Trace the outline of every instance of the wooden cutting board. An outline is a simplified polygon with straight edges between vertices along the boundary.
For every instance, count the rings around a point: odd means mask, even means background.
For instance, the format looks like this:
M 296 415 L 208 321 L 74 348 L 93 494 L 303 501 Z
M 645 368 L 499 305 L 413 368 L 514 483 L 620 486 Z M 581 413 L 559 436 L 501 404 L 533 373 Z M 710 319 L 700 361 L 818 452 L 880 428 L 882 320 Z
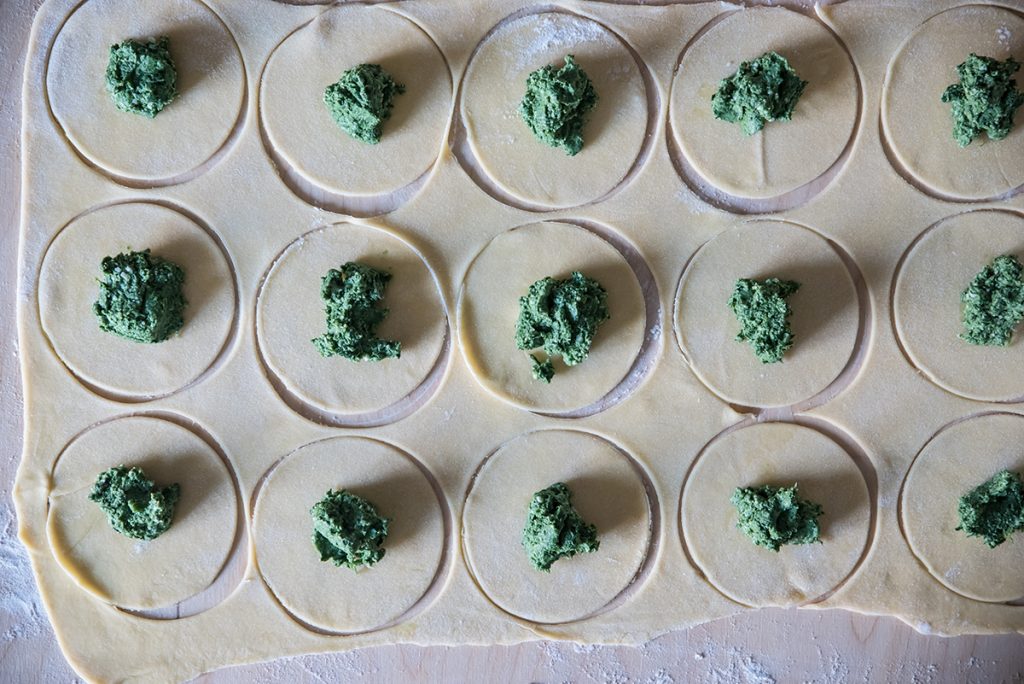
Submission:
M 443 647 L 385 646 L 344 654 L 304 657 L 220 671 L 201 677 L 201 681 L 232 682 L 269 681 L 506 681 L 562 681 L 667 684 L 671 682 L 912 682 L 975 682 L 1024 681 L 1024 635 L 950 638 L 922 635 L 893 618 L 878 618 L 837 611 L 766 610 L 742 614 L 687 630 L 670 633 L 642 647 L 598 647 L 540 642 L 508 647 Z M 17 540 L 9 491 L 20 456 L 22 411 L 15 314 L 17 290 L 21 108 L 20 97 L 24 53 L 33 16 L 41 0 L 0 0 L 0 293 L 0 469 L 0 682 L 73 681 L 76 676 L 63 659 L 38 597 L 28 564 Z

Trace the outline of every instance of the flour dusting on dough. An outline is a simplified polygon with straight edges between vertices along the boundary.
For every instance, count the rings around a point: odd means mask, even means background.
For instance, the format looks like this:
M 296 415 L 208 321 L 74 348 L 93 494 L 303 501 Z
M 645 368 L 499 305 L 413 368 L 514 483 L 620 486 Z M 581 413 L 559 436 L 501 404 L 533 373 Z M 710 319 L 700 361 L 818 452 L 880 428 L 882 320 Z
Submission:
M 580 19 L 568 19 L 562 14 L 545 14 L 534 17 L 533 25 L 532 41 L 518 52 L 517 69 L 533 69 L 543 65 L 535 64 L 541 57 L 555 50 L 564 50 L 569 54 L 577 45 L 606 39 L 607 33 L 597 22 Z
M 998 28 L 996 32 L 1000 45 L 1006 49 L 1009 49 L 1010 44 L 1012 37 L 1012 32 L 1007 26 L 1003 25 Z
M 4 617 L 2 624 L 6 624 L 6 628 L 0 637 L 0 641 L 5 642 L 39 637 L 47 631 L 45 615 L 33 580 L 25 550 L 17 541 L 15 516 L 9 505 L 5 502 L 0 504 L 0 574 L 0 612 Z

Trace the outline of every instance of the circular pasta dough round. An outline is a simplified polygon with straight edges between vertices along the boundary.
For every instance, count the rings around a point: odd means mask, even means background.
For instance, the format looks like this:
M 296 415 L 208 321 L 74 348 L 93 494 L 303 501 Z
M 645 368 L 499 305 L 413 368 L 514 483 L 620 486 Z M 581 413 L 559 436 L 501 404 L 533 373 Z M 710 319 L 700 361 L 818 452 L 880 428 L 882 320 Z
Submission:
M 950 104 L 940 101 L 947 86 L 958 82 L 957 66 L 972 52 L 1002 61 L 1014 55 L 1019 60 L 1024 52 L 1024 18 L 1008 9 L 979 5 L 967 5 L 942 12 L 922 23 L 905 41 L 889 64 L 883 89 L 881 105 L 883 131 L 897 160 L 916 181 L 932 193 L 962 200 L 978 200 L 996 197 L 1024 184 L 1024 127 L 1018 123 L 1004 140 L 993 141 L 983 134 L 962 149 L 954 138 Z
M 422 467 L 404 452 L 387 443 L 357 436 L 322 440 L 304 446 L 288 455 L 268 473 L 254 505 L 253 530 L 258 566 L 268 586 L 285 609 L 297 619 L 316 629 L 348 633 L 371 631 L 393 623 L 409 611 L 427 591 L 438 574 L 446 542 L 444 511 L 435 489 Z M 309 510 L 332 489 L 349 491 L 369 501 L 380 515 L 390 520 L 388 536 L 384 543 L 385 554 L 376 564 L 354 570 L 322 560 L 312 541 L 313 521 Z
M 857 115 L 859 85 L 853 65 L 843 46 L 820 22 L 785 8 L 746 8 L 730 14 L 712 24 L 682 55 L 672 87 L 669 119 L 675 141 L 693 169 L 710 184 L 730 194 L 745 198 L 761 199 L 777 196 L 798 188 L 821 176 L 838 160 L 854 132 Z M 710 102 L 721 81 L 735 72 L 741 62 L 755 59 L 767 51 L 776 51 L 787 59 L 800 78 L 808 82 L 789 121 L 768 122 L 761 131 L 748 137 L 737 124 L 715 119 Z
M 639 64 L 622 39 L 595 21 L 562 11 L 527 15 L 501 24 L 479 45 L 468 66 L 462 84 L 460 112 L 476 162 L 500 190 L 521 201 L 544 207 L 567 207 L 592 202 L 612 191 L 628 174 L 641 150 L 646 133 L 648 110 L 647 95 Z M 574 55 L 579 66 L 590 78 L 599 99 L 583 130 L 584 148 L 572 157 L 537 140 L 517 111 L 525 92 L 528 74 L 546 65 L 560 67 L 567 54 Z
M 741 224 L 716 236 L 697 251 L 682 275 L 676 302 L 675 323 L 678 342 L 693 371 L 710 389 L 725 400 L 747 406 L 788 406 L 809 398 L 826 388 L 843 370 L 855 350 L 859 317 L 858 297 L 849 272 L 833 246 L 815 231 L 787 222 L 759 221 Z M 793 311 L 790 322 L 795 341 L 780 363 L 762 364 L 747 342 L 734 339 L 741 325 L 727 304 L 738 279 L 747 278 L 762 280 L 771 277 L 799 282 L 800 289 L 786 299 Z
M 46 533 L 56 559 L 80 587 L 97 597 L 124 609 L 143 610 L 175 605 L 211 586 L 231 553 L 240 505 L 233 480 L 222 458 L 206 441 L 187 429 L 169 421 L 152 417 L 132 416 L 103 423 L 81 434 L 66 447 L 53 468 Z M 88 498 L 98 474 L 120 465 L 139 468 L 160 488 L 178 482 L 181 494 L 169 529 L 151 541 L 129 538 L 112 529 L 99 505 Z
M 380 228 L 344 223 L 319 228 L 290 244 L 269 270 L 258 297 L 256 320 L 258 345 L 267 366 L 285 387 L 302 401 L 327 412 L 350 415 L 384 409 L 405 397 L 422 384 L 441 355 L 448 328 L 446 310 L 433 273 L 420 254 L 402 239 Z M 311 340 L 326 331 L 325 307 L 320 295 L 321 281 L 330 269 L 337 269 L 352 260 L 392 274 L 381 305 L 390 312 L 375 331 L 380 338 L 401 342 L 401 357 L 372 361 L 353 361 L 341 356 L 322 357 Z
M 1020 531 L 1001 545 L 990 549 L 981 538 L 969 537 L 959 529 L 958 502 L 960 497 L 1004 469 L 1024 475 L 1024 454 L 1020 447 L 1024 437 L 1024 416 L 1006 413 L 989 413 L 958 422 L 942 430 L 923 447 L 910 468 L 903 486 L 900 511 L 904 532 L 912 551 L 934 577 L 947 588 L 968 598 L 992 602 L 1004 602 L 1024 598 L 1024 575 L 1020 571 L 1024 561 L 1024 540 Z
M 1024 259 L 1024 217 L 1015 213 L 996 210 L 979 210 L 946 218 L 925 232 L 907 252 L 895 280 L 893 303 L 895 327 L 904 349 L 916 367 L 939 386 L 967 398 L 986 401 L 1018 401 L 1024 398 L 1024 343 L 1019 329 L 1006 347 L 974 345 L 958 337 L 963 330 L 961 295 L 975 276 L 997 256 L 1011 253 Z
M 483 463 L 472 482 L 463 513 L 463 543 L 467 560 L 480 588 L 502 610 L 528 621 L 538 623 L 560 623 L 589 618 L 606 607 L 633 582 L 647 555 L 652 527 L 651 506 L 638 465 L 608 441 L 589 433 L 566 430 L 547 430 L 528 433 L 504 444 Z M 572 504 L 584 521 L 597 527 L 599 548 L 595 551 L 557 560 L 547 573 L 533 568 L 521 540 L 533 494 L 559 481 L 568 485 L 572 493 Z
M 703 451 L 684 485 L 681 507 L 682 530 L 689 553 L 709 582 L 734 601 L 754 607 L 797 605 L 820 598 L 837 587 L 850 575 L 865 550 L 870 530 L 872 505 L 864 477 L 855 462 L 842 447 L 816 430 L 788 423 L 758 423 L 732 431 L 713 440 Z M 788 487 L 798 483 L 800 496 L 822 506 L 820 544 L 783 545 L 777 553 L 756 545 L 737 527 L 738 517 L 730 498 L 736 488 L 768 485 Z
M 464 357 L 483 388 L 522 408 L 543 412 L 564 412 L 588 406 L 600 400 L 627 376 L 643 341 L 645 324 L 645 303 L 636 275 L 618 250 L 596 234 L 575 225 L 553 222 L 541 222 L 512 229 L 495 237 L 474 260 L 465 276 L 458 306 L 459 334 Z M 607 292 L 607 307 L 610 318 L 598 327 L 588 358 L 571 368 L 555 357 L 556 373 L 550 384 L 534 379 L 528 351 L 517 349 L 515 339 L 520 299 L 534 282 L 545 277 L 566 279 L 576 270 L 597 281 Z
M 246 89 L 245 68 L 236 42 L 220 18 L 203 3 L 196 0 L 87 0 L 74 11 L 56 37 L 47 67 L 46 82 L 51 111 L 71 143 L 87 160 L 111 174 L 135 181 L 170 181 L 203 165 L 226 143 L 240 117 Z M 169 48 L 177 74 L 177 97 L 153 119 L 118 110 L 106 89 L 105 78 L 110 46 L 128 39 L 143 41 L 163 36 L 171 38 Z
M 382 194 L 395 191 L 417 180 L 433 164 L 441 147 L 452 102 L 451 78 L 445 59 L 425 32 L 408 19 L 385 7 L 350 6 L 333 7 L 287 37 L 270 56 L 264 73 L 260 96 L 261 114 L 268 139 L 285 161 L 304 178 L 328 191 L 359 196 Z M 346 70 L 363 63 L 378 64 L 406 89 L 395 97 L 391 117 L 384 122 L 381 141 L 374 146 L 351 137 L 334 122 L 323 101 L 325 88 L 337 81 Z
M 233 273 L 224 251 L 209 233 L 180 212 L 164 206 L 143 202 L 130 202 L 96 209 L 79 216 L 60 231 L 44 256 L 39 281 L 38 297 L 41 326 L 64 365 L 91 389 L 121 399 L 151 399 L 177 391 L 201 377 L 226 347 L 236 313 L 236 293 Z M 155 344 L 138 343 L 101 330 L 92 306 L 98 297 L 102 258 L 144 249 L 183 268 L 185 276 L 183 291 L 186 302 L 183 328 L 167 340 Z

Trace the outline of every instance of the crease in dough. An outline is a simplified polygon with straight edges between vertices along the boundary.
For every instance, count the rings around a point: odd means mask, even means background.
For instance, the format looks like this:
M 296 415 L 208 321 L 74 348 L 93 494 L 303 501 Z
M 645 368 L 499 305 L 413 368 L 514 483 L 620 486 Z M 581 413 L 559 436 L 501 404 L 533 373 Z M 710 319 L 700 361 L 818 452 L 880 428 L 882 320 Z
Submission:
M 786 8 L 745 8 L 715 19 L 711 27 L 691 44 L 681 56 L 672 84 L 669 113 L 670 133 L 695 173 L 716 188 L 741 199 L 760 200 L 780 196 L 809 184 L 826 172 L 839 160 L 855 130 L 858 118 L 859 82 L 848 53 L 831 32 L 818 21 Z M 719 120 L 712 115 L 711 99 L 721 80 L 731 75 L 742 61 L 752 60 L 769 51 L 776 51 L 788 60 L 800 78 L 808 82 L 790 121 L 768 122 L 761 131 L 749 137 L 743 134 L 738 125 Z

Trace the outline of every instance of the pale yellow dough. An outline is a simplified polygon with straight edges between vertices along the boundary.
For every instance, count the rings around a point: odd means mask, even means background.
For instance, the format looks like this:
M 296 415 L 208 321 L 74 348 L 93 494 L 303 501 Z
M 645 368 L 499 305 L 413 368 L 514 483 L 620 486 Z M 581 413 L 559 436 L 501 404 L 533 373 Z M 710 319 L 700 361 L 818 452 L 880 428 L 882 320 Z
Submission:
M 903 485 L 900 513 L 907 540 L 916 555 L 936 580 L 952 591 L 980 601 L 1003 602 L 1024 598 L 1024 577 L 1020 570 L 1024 561 L 1024 539 L 1019 531 L 995 549 L 990 549 L 980 537 L 970 537 L 958 530 L 959 520 L 957 507 L 959 498 L 1004 469 L 1024 475 L 1024 453 L 1020 450 L 1024 439 L 1024 416 L 1008 413 L 991 413 L 971 418 L 944 429 L 926 444 L 916 458 Z
M 178 211 L 149 202 L 130 202 L 97 209 L 75 219 L 61 230 L 46 254 L 40 274 L 38 301 L 43 328 L 58 356 L 78 378 L 100 391 L 130 398 L 144 398 L 165 395 L 187 386 L 206 371 L 225 347 L 235 314 L 234 277 L 223 252 L 209 233 Z M 108 256 L 144 249 L 181 267 L 186 275 L 182 291 L 187 301 L 181 330 L 163 342 L 150 344 L 135 342 L 102 330 L 92 308 L 98 296 L 102 259 Z
M 748 406 L 788 406 L 809 398 L 827 387 L 842 372 L 854 349 L 858 323 L 858 301 L 850 275 L 834 248 L 826 240 L 808 228 L 778 221 L 757 221 L 742 224 L 722 233 L 699 249 L 683 274 L 676 303 L 675 322 L 678 342 L 697 376 L 722 399 Z M 727 304 L 738 278 L 765 279 L 771 277 L 799 282 L 801 288 L 787 299 L 794 313 L 789 319 L 795 342 L 779 363 L 765 364 L 757 358 L 748 342 L 734 339 L 741 325 Z
M 977 274 L 997 256 L 1010 253 L 1024 259 L 1024 218 L 1020 214 L 1002 211 L 973 211 L 946 218 L 925 233 L 909 250 L 895 280 L 893 304 L 896 330 L 909 358 L 930 379 L 941 387 L 967 398 L 991 401 L 1019 401 L 1024 395 L 1024 345 L 1019 328 L 1005 347 L 969 344 L 958 336 L 963 332 L 961 294 Z
M 943 426 L 1024 395 L 1019 345 L 941 356 L 959 332 L 959 292 L 989 258 L 1017 245 L 1024 195 L 956 207 L 904 182 L 884 147 L 883 83 L 888 65 L 908 59 L 921 23 L 964 0 L 864 0 L 807 4 L 797 12 L 714 2 L 623 3 L 564 0 L 557 8 L 523 0 L 412 0 L 379 4 L 249 0 L 44 0 L 28 43 L 21 150 L 23 199 L 17 284 L 18 354 L 24 381 L 25 446 L 13 488 L 20 534 L 60 647 L 86 681 L 179 682 L 228 665 L 386 645 L 504 645 L 544 638 L 592 644 L 632 644 L 765 604 L 848 610 L 898 618 L 920 630 L 948 634 L 1024 632 L 1024 606 L 976 600 L 934 581 L 902 534 L 926 541 L 929 531 L 900 525 L 900 490 L 922 445 Z M 186 497 L 211 491 L 223 525 L 187 514 L 123 568 L 74 554 L 135 549 L 97 517 L 86 546 L 72 548 L 77 508 L 96 472 L 154 444 L 182 459 L 144 456 L 158 483 L 181 481 Z M 185 327 L 166 343 L 140 346 L 99 331 L 92 312 L 101 257 L 148 246 L 186 271 Z M 589 359 L 571 368 L 558 359 L 551 385 L 532 379 L 530 359 L 514 342 L 519 297 L 540 277 L 566 278 L 577 268 L 606 287 L 611 318 L 598 329 Z M 391 311 L 378 334 L 402 342 L 402 358 L 373 363 L 320 357 L 310 340 L 325 331 L 320 278 L 350 259 L 392 272 L 382 304 Z M 772 46 L 788 56 L 809 85 L 790 122 L 774 122 L 752 140 L 709 114 L 717 81 Z M 574 53 L 600 95 L 576 158 L 538 143 L 516 112 L 529 72 Z M 109 43 L 168 31 L 182 78 L 183 94 L 153 121 L 116 111 L 102 85 Z M 383 560 L 359 573 L 318 560 L 308 509 L 332 487 L 351 487 L 395 521 Z M 761 481 L 791 485 L 823 506 L 823 544 L 771 552 L 754 546 L 734 526 L 732 488 Z M 600 551 L 556 562 L 550 575 L 529 568 L 520 539 L 530 495 L 559 479 L 572 485 L 577 508 L 601 533 Z M 378 147 L 352 141 L 331 122 L 320 97 L 356 61 L 379 61 L 405 86 Z M 775 366 L 757 361 L 726 304 L 736 279 L 774 276 L 803 283 L 791 300 L 796 346 Z M 120 575 L 181 537 L 202 549 L 153 585 Z M 974 23 L 940 36 L 957 57 L 921 77 L 952 83 L 951 68 L 974 47 Z M 955 153 L 961 161 L 1003 145 L 1002 173 L 1018 174 L 1022 109 L 1010 140 Z M 960 455 L 942 460 L 955 494 L 988 478 Z M 923 104 L 920 140 L 948 144 L 948 110 Z M 1018 14 L 984 9 L 996 39 L 1020 46 Z M 997 162 L 951 166 L 958 183 L 1001 177 Z M 960 574 L 984 589 L 1012 578 L 993 562 Z M 921 233 L 947 216 L 977 209 L 1001 210 L 942 222 L 899 261 Z M 972 454 L 996 453 L 1003 438 L 989 431 Z M 700 196 L 743 212 L 775 212 L 755 219 L 710 207 Z M 912 469 L 908 493 L 930 468 L 926 453 Z M 941 290 L 909 287 L 923 269 Z M 941 332 L 917 336 L 918 316 Z M 140 616 L 111 606 L 148 606 Z
M 632 581 L 647 554 L 651 531 L 650 502 L 636 464 L 615 446 L 593 434 L 567 430 L 532 431 L 505 444 L 485 461 L 475 476 L 462 519 L 462 543 L 479 588 L 500 608 L 524 620 L 542 623 L 566 622 L 586 618 L 612 602 Z M 600 545 L 597 551 L 560 559 L 546 572 L 533 568 L 521 540 L 533 494 L 559 481 L 568 485 L 572 493 L 572 505 L 586 522 L 596 526 Z
M 842 583 L 850 574 L 864 552 L 870 529 L 871 505 L 865 480 L 849 454 L 833 440 L 808 427 L 779 423 L 768 423 L 744 427 L 726 434 L 711 443 L 701 455 L 685 485 L 682 501 L 682 527 L 688 552 L 710 582 L 731 599 L 750 606 L 791 606 L 819 599 Z M 777 553 L 754 544 L 737 527 L 737 512 L 730 500 L 735 488 L 765 485 L 788 486 L 798 483 L 800 496 L 822 506 L 820 544 L 784 545 Z
M 205 441 L 192 432 L 168 420 L 146 417 L 127 417 L 100 424 L 75 439 L 61 455 L 54 469 L 46 529 L 55 558 L 80 587 L 102 600 L 126 609 L 150 609 L 174 605 L 200 592 L 211 584 L 227 560 L 235 534 L 238 502 L 231 476 L 221 458 Z M 170 528 L 154 540 L 144 541 L 127 537 L 112 529 L 99 505 L 88 498 L 98 474 L 119 465 L 141 468 L 158 488 L 178 483 L 182 489 Z
M 594 201 L 613 190 L 624 179 L 639 153 L 645 134 L 648 104 L 643 79 L 634 58 L 618 37 L 596 22 L 570 13 L 548 12 L 516 18 L 498 27 L 477 49 L 463 79 L 460 112 L 476 160 L 494 184 L 519 201 L 543 207 L 569 207 Z M 584 146 L 578 154 L 569 157 L 563 149 L 550 147 L 536 139 L 518 112 L 529 74 L 547 64 L 560 69 L 567 54 L 572 54 L 591 80 L 599 99 L 583 130 Z
M 228 138 L 239 117 L 246 89 L 245 71 L 239 49 L 224 23 L 208 6 L 197 0 L 88 0 L 75 11 L 55 39 L 46 78 L 50 109 L 70 141 L 87 160 L 112 174 L 133 181 L 160 181 L 169 180 L 198 168 L 218 151 Z M 162 36 L 170 37 L 169 49 L 176 69 L 178 97 L 153 119 L 118 110 L 106 89 L 105 78 L 110 46 L 128 39 L 144 41 Z
M 409 456 L 390 444 L 366 438 L 337 438 L 311 443 L 290 454 L 267 475 L 255 504 L 253 517 L 254 545 L 261 574 L 282 605 L 295 617 L 314 628 L 336 632 L 358 632 L 380 628 L 400 617 L 422 597 L 434 579 L 445 547 L 445 523 L 441 507 L 431 483 Z M 312 540 L 313 530 L 312 507 L 330 490 L 346 489 L 370 502 L 390 522 L 384 557 L 374 565 L 354 570 L 321 560 Z
M 319 228 L 290 244 L 268 273 L 257 305 L 257 334 L 263 358 L 285 387 L 305 402 L 329 412 L 341 414 L 365 413 L 386 408 L 405 397 L 422 383 L 438 359 L 446 337 L 447 317 L 433 274 L 420 255 L 405 241 L 382 229 L 347 223 Z M 349 261 L 360 262 L 391 274 L 381 306 L 390 312 L 376 330 L 378 338 L 402 342 L 400 357 L 373 361 L 352 361 L 341 356 L 323 357 L 311 341 L 326 332 L 326 313 L 320 294 L 321 281 L 330 269 L 337 269 Z
M 639 350 L 644 334 L 644 301 L 636 277 L 622 255 L 608 242 L 581 227 L 565 223 L 545 222 L 519 227 L 495 237 L 474 260 L 463 283 L 459 301 L 459 334 L 465 359 L 484 388 L 517 405 L 535 411 L 567 411 L 587 407 L 602 398 L 625 378 Z M 607 292 L 607 306 L 610 318 L 597 329 L 588 358 L 571 368 L 555 356 L 555 376 L 549 385 L 533 377 L 529 351 L 518 350 L 515 340 L 520 298 L 526 295 L 531 284 L 544 277 L 567 278 L 576 270 L 597 281 Z
M 858 87 L 856 73 L 844 48 L 822 23 L 787 8 L 735 11 L 712 26 L 685 51 L 677 69 L 672 89 L 670 119 L 676 142 L 695 171 L 716 188 L 742 198 L 766 198 L 781 195 L 813 181 L 837 161 L 852 134 L 857 115 Z M 775 51 L 785 57 L 801 79 L 808 82 L 789 121 L 768 122 L 760 132 L 746 137 L 739 125 L 714 118 L 710 102 L 721 80 L 733 74 L 742 62 L 755 59 L 768 51 Z
M 972 52 L 1002 61 L 1009 57 L 1024 61 L 1024 18 L 1006 9 L 979 5 L 968 5 L 939 13 L 926 21 L 909 36 L 889 64 L 882 99 L 882 122 L 887 139 L 896 158 L 919 184 L 931 193 L 956 199 L 974 199 L 995 198 L 1024 184 L 1024 126 L 1020 126 L 1021 110 L 1017 111 L 1017 123 L 1005 139 L 993 142 L 984 133 L 963 149 L 952 136 L 951 105 L 940 101 L 945 88 L 959 80 L 956 69 Z M 1016 80 L 1020 89 L 1021 77 L 1019 71 Z
M 389 193 L 413 182 L 428 169 L 437 157 L 452 101 L 451 77 L 445 60 L 429 37 L 408 19 L 384 7 L 342 6 L 331 8 L 284 40 L 267 62 L 260 93 L 260 113 L 269 140 L 277 152 L 303 177 L 327 190 L 348 195 L 369 195 Z M 323 101 L 325 88 L 338 80 L 346 70 L 364 63 L 379 64 L 397 83 L 405 86 L 405 93 L 396 96 L 390 118 L 383 125 L 381 141 L 375 146 L 352 138 L 334 123 Z

